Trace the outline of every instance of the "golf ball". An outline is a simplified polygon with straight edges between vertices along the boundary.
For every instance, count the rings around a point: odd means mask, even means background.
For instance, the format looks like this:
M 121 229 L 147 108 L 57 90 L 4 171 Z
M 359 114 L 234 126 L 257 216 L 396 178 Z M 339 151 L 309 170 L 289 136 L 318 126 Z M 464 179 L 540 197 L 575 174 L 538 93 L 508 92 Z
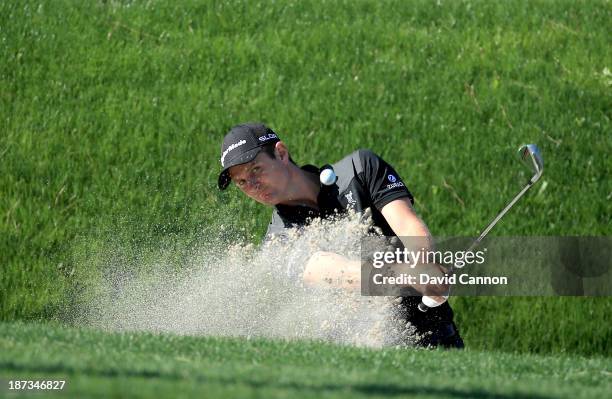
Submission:
M 336 177 L 335 173 L 332 168 L 326 168 L 321 171 L 320 176 L 320 182 L 324 185 L 330 186 L 336 182 Z

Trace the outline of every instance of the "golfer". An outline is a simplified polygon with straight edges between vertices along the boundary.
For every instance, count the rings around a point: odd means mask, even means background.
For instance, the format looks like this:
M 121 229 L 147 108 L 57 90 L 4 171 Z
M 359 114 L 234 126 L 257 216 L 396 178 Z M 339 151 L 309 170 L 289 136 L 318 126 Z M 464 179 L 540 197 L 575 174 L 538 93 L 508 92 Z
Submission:
M 232 182 L 249 197 L 262 204 L 274 207 L 266 238 L 286 234 L 286 229 L 307 225 L 313 218 L 325 218 L 352 209 L 356 212 L 371 212 L 372 223 L 386 236 L 431 238 L 428 229 L 412 209 L 413 197 L 395 170 L 376 154 L 368 150 L 357 150 L 331 166 L 337 177 L 335 184 L 323 185 L 319 181 L 320 168 L 310 165 L 300 167 L 292 161 L 287 147 L 273 130 L 260 123 L 246 123 L 233 127 L 225 136 L 221 150 L 221 160 L 222 169 L 217 183 L 222 191 Z M 426 312 L 418 311 L 421 295 L 401 297 L 402 314 L 421 337 L 419 344 L 428 347 L 463 348 L 463 342 L 453 321 L 453 312 L 447 302 Z M 345 288 L 360 288 L 360 263 L 349 260 L 338 254 L 319 252 L 308 261 L 304 273 L 304 282 L 313 285 L 332 281 Z M 340 270 L 354 277 L 343 281 L 339 278 Z M 440 296 L 449 287 L 439 286 L 439 290 Z M 430 272 L 443 275 L 440 268 Z M 422 294 L 422 287 L 415 287 Z

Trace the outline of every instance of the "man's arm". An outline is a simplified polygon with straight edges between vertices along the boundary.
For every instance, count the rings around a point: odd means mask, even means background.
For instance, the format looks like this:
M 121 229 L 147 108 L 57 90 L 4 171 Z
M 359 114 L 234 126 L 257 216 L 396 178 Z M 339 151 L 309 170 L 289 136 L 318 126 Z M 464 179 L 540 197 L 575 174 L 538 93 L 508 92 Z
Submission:
M 341 255 L 329 252 L 317 252 L 308 260 L 304 273 L 303 280 L 307 285 L 324 287 L 328 286 L 352 290 L 359 290 L 361 286 L 361 263 L 357 261 L 352 261 Z M 431 236 L 427 227 L 415 213 L 408 198 L 402 198 L 393 201 L 384 206 L 381 211 L 387 222 L 408 249 L 426 251 L 432 248 Z M 391 267 L 397 276 L 402 273 L 414 275 L 421 273 L 427 274 L 431 277 L 439 277 L 444 276 L 444 271 L 436 264 L 419 264 L 413 269 L 406 265 L 395 265 Z M 422 294 L 434 297 L 444 295 L 448 292 L 448 284 L 416 284 L 411 286 Z M 440 298 L 440 302 L 444 302 L 444 298 Z
M 417 251 L 422 250 L 427 251 L 433 249 L 431 235 L 425 224 L 414 211 L 411 203 L 408 198 L 400 198 L 389 203 L 382 207 L 381 212 L 385 219 L 396 235 L 400 238 L 407 249 Z M 428 284 L 426 285 L 414 285 L 413 287 L 425 295 L 435 296 L 444 295 L 448 292 L 449 286 L 446 284 Z M 419 273 L 427 274 L 431 277 L 444 277 L 444 271 L 439 265 L 433 264 L 417 264 L 412 271 Z M 400 273 L 401 269 L 396 271 Z
M 360 290 L 361 286 L 361 263 L 357 261 L 353 261 L 341 255 L 335 253 L 319 251 L 312 255 L 308 261 L 304 270 L 303 281 L 308 286 L 329 287 L 340 288 L 352 291 Z

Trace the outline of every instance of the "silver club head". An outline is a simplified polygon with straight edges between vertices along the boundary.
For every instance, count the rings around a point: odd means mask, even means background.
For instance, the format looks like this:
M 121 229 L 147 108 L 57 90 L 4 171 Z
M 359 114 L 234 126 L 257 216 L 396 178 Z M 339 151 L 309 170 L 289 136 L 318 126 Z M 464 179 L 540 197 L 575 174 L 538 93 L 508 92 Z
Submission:
M 543 159 L 541 154 L 538 148 L 535 144 L 527 144 L 522 146 L 519 150 L 518 154 L 521 160 L 528 168 L 532 170 L 534 174 L 530 181 L 531 185 L 539 179 L 542 174 L 543 170 Z

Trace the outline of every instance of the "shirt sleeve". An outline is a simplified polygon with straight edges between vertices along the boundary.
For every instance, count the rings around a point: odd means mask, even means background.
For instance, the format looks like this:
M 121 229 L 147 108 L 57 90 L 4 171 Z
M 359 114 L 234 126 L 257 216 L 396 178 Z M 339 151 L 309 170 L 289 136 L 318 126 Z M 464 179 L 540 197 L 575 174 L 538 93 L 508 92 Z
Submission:
M 359 156 L 363 169 L 363 178 L 365 186 L 369 193 L 373 205 L 379 210 L 394 200 L 402 198 L 409 198 L 412 204 L 415 200 L 397 172 L 386 162 L 380 157 L 370 150 L 359 150 Z

